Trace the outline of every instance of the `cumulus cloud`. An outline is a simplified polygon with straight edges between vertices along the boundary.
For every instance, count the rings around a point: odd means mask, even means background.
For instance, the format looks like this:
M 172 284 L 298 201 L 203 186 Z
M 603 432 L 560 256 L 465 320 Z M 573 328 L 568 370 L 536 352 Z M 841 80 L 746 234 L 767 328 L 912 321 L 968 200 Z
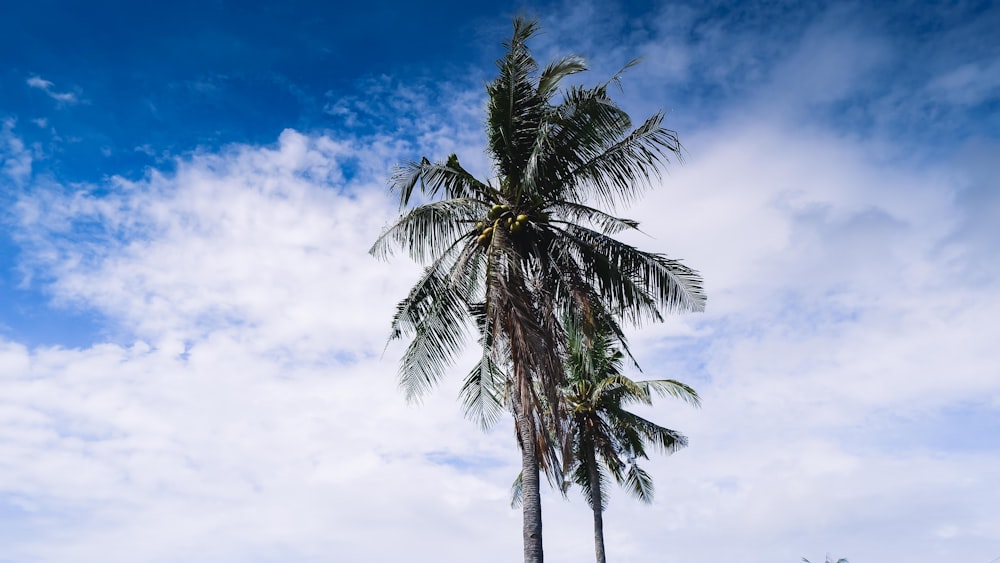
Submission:
M 44 267 L 57 279 L 51 287 L 56 299 L 93 305 L 147 338 L 170 334 L 189 339 L 232 323 L 261 328 L 257 336 L 279 346 L 309 347 L 313 341 L 320 350 L 336 342 L 343 350 L 370 349 L 392 308 L 389 304 L 369 316 L 364 309 L 387 289 L 391 268 L 372 264 L 370 268 L 354 269 L 353 265 L 368 262 L 365 244 L 375 237 L 388 212 L 381 186 L 365 181 L 346 187 L 341 166 L 357 162 L 362 155 L 326 138 L 311 139 L 288 130 L 274 150 L 238 149 L 227 155 L 205 155 L 180 165 L 176 173 L 168 177 L 155 172 L 141 182 L 114 179 L 115 196 L 97 196 L 82 191 L 69 195 L 54 193 L 22 199 L 21 212 L 38 267 Z M 59 234 L 79 237 L 74 245 L 53 244 Z M 370 318 L 372 329 L 361 329 L 355 321 Z M 317 310 L 328 311 L 327 315 L 312 315 Z M 89 231 L 89 238 L 75 233 Z
M 497 460 L 513 456 L 483 439 L 472 425 L 457 420 L 451 400 L 431 401 L 423 416 L 403 404 L 391 381 L 392 364 L 370 360 L 348 364 L 292 365 L 253 349 L 236 331 L 223 331 L 183 349 L 139 343 L 126 347 L 105 345 L 86 350 L 28 349 L 3 342 L 0 413 L 0 447 L 6 461 L 0 468 L 4 521 L 5 555 L 16 560 L 155 561 L 209 556 L 215 560 L 261 560 L 261 553 L 299 560 L 326 560 L 333 551 L 381 560 L 398 558 L 401 544 L 429 555 L 441 553 L 425 539 L 435 527 L 449 522 L 452 530 L 480 539 L 490 534 L 485 521 L 461 516 L 482 513 L 505 518 L 502 481 L 513 468 L 475 474 L 435 462 L 426 452 L 450 451 Z M 373 541 L 382 534 L 391 534 L 399 543 Z M 492 540 L 501 553 L 509 542 Z
M 878 158 L 878 151 L 855 139 L 759 123 L 747 127 L 735 123 L 687 139 L 691 157 L 633 213 L 654 240 L 634 239 L 685 259 L 704 273 L 710 297 L 706 319 L 690 318 L 638 333 L 635 344 L 649 373 L 692 378 L 706 399 L 703 413 L 674 413 L 677 424 L 692 436 L 692 447 L 657 467 L 669 477 L 664 529 L 676 532 L 676 560 L 792 560 L 814 548 L 874 560 L 890 560 L 911 549 L 915 560 L 984 559 L 999 529 L 990 509 L 1000 499 L 987 484 L 997 465 L 992 416 L 962 417 L 956 412 L 994 412 L 1000 391 L 990 350 L 1000 334 L 993 320 L 1000 311 L 997 283 L 974 275 L 996 254 L 995 238 L 969 226 L 983 214 L 1000 221 L 994 206 L 973 210 L 955 197 L 956 192 L 980 200 L 985 192 L 956 181 L 954 163 L 931 165 Z M 973 159 L 960 177 L 980 178 L 991 166 Z M 706 548 L 721 528 L 727 529 L 727 546 Z M 645 521 L 641 529 L 653 535 L 658 527 Z
M 325 561 L 333 551 L 349 558 L 390 561 L 415 551 L 448 560 L 432 533 L 447 525 L 455 561 L 464 561 L 502 521 L 513 538 L 518 527 L 504 501 L 514 470 L 513 440 L 485 440 L 476 426 L 461 419 L 452 385 L 419 408 L 405 405 L 395 386 L 395 348 L 381 358 L 393 305 L 418 271 L 413 265 L 378 263 L 366 251 L 394 210 L 382 187 L 387 155 L 375 156 L 377 143 L 349 145 L 326 137 L 310 137 L 288 130 L 274 147 L 235 147 L 222 154 L 204 154 L 179 163 L 176 172 L 132 181 L 116 178 L 102 190 L 57 190 L 26 195 L 19 204 L 23 243 L 33 249 L 31 268 L 45 272 L 55 298 L 99 309 L 135 340 L 78 350 L 34 349 L 5 340 L 0 355 L 0 448 L 9 462 L 0 467 L 9 556 L 39 561 L 84 560 L 156 561 L 209 556 L 216 560 L 250 560 L 261 556 Z M 516 555 L 516 542 L 490 539 L 494 553 Z

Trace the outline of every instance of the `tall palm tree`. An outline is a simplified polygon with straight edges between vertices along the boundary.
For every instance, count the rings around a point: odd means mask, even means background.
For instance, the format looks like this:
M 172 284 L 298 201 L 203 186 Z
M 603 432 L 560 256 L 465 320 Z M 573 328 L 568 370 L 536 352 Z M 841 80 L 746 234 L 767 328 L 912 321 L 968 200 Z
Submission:
M 671 379 L 634 381 L 622 374 L 623 355 L 610 334 L 599 332 L 589 339 L 577 326 L 570 324 L 568 337 L 567 376 L 564 392 L 568 441 L 572 466 L 571 480 L 580 486 L 593 512 L 594 520 L 595 555 L 598 563 L 606 563 L 603 527 L 603 512 L 607 505 L 606 486 L 609 476 L 641 502 L 652 502 L 653 484 L 651 477 L 636 462 L 640 459 L 648 459 L 647 444 L 669 454 L 687 445 L 687 438 L 676 431 L 658 425 L 625 409 L 633 403 L 651 405 L 653 394 L 678 398 L 696 406 L 700 405 L 697 393 L 687 385 Z
M 633 200 L 658 176 L 659 167 L 681 151 L 676 135 L 661 126 L 663 114 L 656 114 L 634 129 L 628 115 L 608 97 L 608 88 L 619 76 L 593 87 L 559 87 L 566 77 L 587 70 L 584 60 L 570 55 L 540 69 L 525 43 L 538 29 L 537 22 L 517 18 L 504 56 L 498 62 L 499 74 L 488 86 L 486 134 L 495 177 L 482 182 L 463 168 L 454 154 L 439 163 L 425 159 L 400 167 L 389 182 L 404 213 L 377 239 L 370 252 L 383 258 L 400 248 L 426 267 L 422 275 L 395 310 L 390 338 L 410 340 L 401 360 L 400 382 L 408 398 L 417 399 L 436 383 L 454 363 L 471 328 L 478 336 L 482 356 L 463 382 L 462 399 L 467 415 L 489 427 L 506 409 L 513 414 L 523 469 L 524 560 L 533 563 L 543 562 L 539 467 L 556 483 L 561 479 L 556 443 L 543 430 L 560 418 L 558 397 L 566 338 L 562 319 L 568 316 L 587 326 L 600 322 L 620 337 L 619 319 L 631 323 L 660 319 L 666 311 L 702 311 L 705 301 L 698 272 L 660 254 L 643 252 L 612 237 L 618 231 L 637 228 L 637 223 L 602 211 Z

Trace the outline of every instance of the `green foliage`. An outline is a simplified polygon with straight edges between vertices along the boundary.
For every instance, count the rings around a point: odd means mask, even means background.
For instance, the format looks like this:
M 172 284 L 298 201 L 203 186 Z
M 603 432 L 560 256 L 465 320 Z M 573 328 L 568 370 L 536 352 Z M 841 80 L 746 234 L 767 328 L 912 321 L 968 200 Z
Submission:
M 654 490 L 651 477 L 638 464 L 639 459 L 648 459 L 647 445 L 664 453 L 671 453 L 687 445 L 687 439 L 677 431 L 658 425 L 627 410 L 628 406 L 636 404 L 652 405 L 654 395 L 675 397 L 697 407 L 700 403 L 697 393 L 686 384 L 670 379 L 634 381 L 622 374 L 623 353 L 619 350 L 614 336 L 606 331 L 598 331 L 588 337 L 580 326 L 570 324 L 564 401 L 566 405 L 573 482 L 579 485 L 595 510 L 604 510 L 607 498 L 603 493 L 609 476 L 634 497 L 643 502 L 651 502 Z M 592 505 L 595 498 L 601 501 L 600 507 Z
M 603 326 L 624 343 L 620 321 L 632 324 L 661 320 L 668 311 L 702 311 L 706 303 L 700 275 L 677 260 L 640 250 L 612 238 L 618 232 L 638 229 L 638 223 L 610 213 L 618 206 L 636 200 L 659 175 L 661 167 L 682 152 L 676 133 L 663 127 L 660 112 L 633 129 L 631 119 L 608 95 L 609 84 L 617 84 L 621 73 L 594 87 L 562 87 L 565 78 L 588 69 L 581 57 L 565 57 L 540 68 L 525 42 L 538 31 L 538 22 L 517 18 L 504 56 L 497 62 L 498 75 L 489 85 L 486 124 L 487 147 L 496 177 L 481 181 L 464 169 L 454 153 L 438 163 L 426 158 L 400 166 L 390 180 L 390 191 L 398 197 L 401 214 L 372 245 L 371 254 L 384 259 L 401 249 L 426 269 L 396 309 L 390 339 L 408 341 L 399 370 L 400 383 L 409 400 L 419 400 L 453 365 L 471 333 L 477 338 L 482 357 L 466 376 L 460 395 L 466 414 L 488 428 L 506 409 L 528 424 L 518 428 L 519 443 L 538 462 L 523 461 L 525 473 L 542 467 L 552 482 L 562 483 L 559 448 L 562 419 L 560 392 L 567 338 L 566 319 L 582 326 Z M 644 475 L 636 472 L 627 475 L 636 490 L 647 490 Z M 653 432 L 650 436 L 665 445 L 668 437 Z M 534 497 L 525 501 L 526 512 L 539 501 Z M 538 495 L 525 477 L 526 494 Z M 556 429 L 555 441 L 546 429 Z
M 656 253 L 644 252 L 611 238 L 620 231 L 638 229 L 638 222 L 609 214 L 587 203 L 595 199 L 611 207 L 635 199 L 659 173 L 659 167 L 681 151 L 675 133 L 661 127 L 661 113 L 632 130 L 629 116 L 608 97 L 609 81 L 590 88 L 570 87 L 558 103 L 553 100 L 564 78 L 587 69 L 580 57 L 566 57 L 539 70 L 525 43 L 537 30 L 537 23 L 518 18 L 506 55 L 498 63 L 499 75 L 487 88 L 490 95 L 487 124 L 488 150 L 499 176 L 481 182 L 464 169 L 455 154 L 436 164 L 425 158 L 398 168 L 390 182 L 404 212 L 374 243 L 371 254 L 386 259 L 399 248 L 427 267 L 407 297 L 398 304 L 390 338 L 410 341 L 399 374 L 408 399 L 417 400 L 451 367 L 474 325 L 482 343 L 484 358 L 467 378 L 462 397 L 468 414 L 486 425 L 493 421 L 505 393 L 494 385 L 510 372 L 516 357 L 526 380 L 542 381 L 541 390 L 555 400 L 566 336 L 561 318 L 579 318 L 580 322 L 608 324 L 620 336 L 619 319 L 632 323 L 661 319 L 666 311 L 702 311 L 705 301 L 699 274 L 678 261 Z M 502 217 L 528 217 L 514 233 L 500 225 Z M 409 207 L 415 192 L 425 203 Z M 530 385 L 520 389 L 531 396 Z M 483 384 L 494 386 L 488 394 Z

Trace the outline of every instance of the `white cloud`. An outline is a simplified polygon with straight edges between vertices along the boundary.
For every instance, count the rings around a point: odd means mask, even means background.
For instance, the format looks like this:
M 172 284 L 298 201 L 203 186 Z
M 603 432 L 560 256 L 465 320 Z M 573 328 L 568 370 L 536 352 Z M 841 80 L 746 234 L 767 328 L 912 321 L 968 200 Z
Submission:
M 848 100 L 860 93 L 869 93 L 881 86 L 882 82 L 876 78 L 891 61 L 892 53 L 887 39 L 872 31 L 867 23 L 862 23 L 856 10 L 834 8 L 801 32 L 802 38 L 791 54 L 768 72 L 767 84 L 760 93 L 763 102 L 786 114 L 796 106 L 805 111 L 820 105 Z
M 0 122 L 0 163 L 0 173 L 18 186 L 23 184 L 31 177 L 33 157 L 31 153 L 26 147 L 21 139 L 13 131 L 17 121 L 9 117 Z
M 911 163 L 878 161 L 867 146 L 832 135 L 735 125 L 691 138 L 689 165 L 679 168 L 632 213 L 654 238 L 634 241 L 682 258 L 704 273 L 710 296 L 706 318 L 691 317 L 639 332 L 634 342 L 649 376 L 664 374 L 694 381 L 705 397 L 705 411 L 696 414 L 670 409 L 672 420 L 692 437 L 692 448 L 657 466 L 672 490 L 663 526 L 673 531 L 676 560 L 790 560 L 823 548 L 862 560 L 892 560 L 904 553 L 909 561 L 979 559 L 1000 532 L 991 508 L 999 499 L 989 483 L 999 463 L 988 421 L 954 414 L 977 409 L 993 412 L 1000 392 L 991 351 L 1000 334 L 994 320 L 1000 309 L 997 285 L 962 275 L 991 257 L 996 246 L 984 232 L 965 230 L 969 209 L 957 202 L 952 164 L 926 168 Z M 693 333 L 701 338 L 664 344 L 661 338 Z M 942 536 L 941 530 L 962 530 L 961 541 Z M 937 432 L 927 433 L 925 419 L 934 419 Z M 641 524 L 646 534 L 657 534 L 656 525 Z M 730 547 L 717 544 L 722 529 Z
M 511 452 L 495 448 L 472 425 L 458 420 L 450 397 L 431 401 L 427 409 L 406 408 L 393 386 L 392 363 L 369 360 L 352 364 L 290 365 L 254 350 L 232 330 L 198 341 L 184 358 L 167 346 L 152 348 L 142 343 L 126 348 L 106 345 L 87 350 L 42 349 L 31 352 L 8 342 L 3 346 L 0 448 L 8 462 L 0 466 L 0 489 L 27 514 L 31 537 L 5 538 L 6 554 L 18 560 L 159 561 L 183 559 L 197 554 L 217 560 L 249 560 L 270 552 L 294 560 L 323 560 L 332 550 L 359 555 L 368 549 L 374 560 L 393 560 L 405 544 L 411 552 L 436 553 L 420 538 L 442 523 L 451 522 L 453 531 L 474 530 L 477 540 L 489 534 L 485 522 L 461 516 L 481 512 L 503 516 L 502 488 L 484 475 L 473 475 L 429 461 L 425 454 L 436 449 L 508 459 Z M 370 542 L 385 533 L 399 542 Z M 499 552 L 508 542 L 492 541 Z
M 73 105 L 80 102 L 77 93 L 71 92 L 58 92 L 54 90 L 54 83 L 48 80 L 43 79 L 37 75 L 27 78 L 26 83 L 29 87 L 37 89 L 42 91 L 51 98 L 56 101 L 61 105 Z
M 404 263 L 380 264 L 365 252 L 393 211 L 381 187 L 370 179 L 384 174 L 385 156 L 375 158 L 373 145 L 360 146 L 286 131 L 274 148 L 236 147 L 221 155 L 202 155 L 181 163 L 174 175 L 155 174 L 136 182 L 114 179 L 112 196 L 98 197 L 87 192 L 33 194 L 19 204 L 26 240 L 37 252 L 33 267 L 54 276 L 52 291 L 58 299 L 94 306 L 141 339 L 130 345 L 105 344 L 82 350 L 35 349 L 4 341 L 0 358 L 0 447 L 6 460 L 31 460 L 0 465 L 1 515 L 17 510 L 16 524 L 30 528 L 30 536 L 4 537 L 10 557 L 42 561 L 154 561 L 204 557 L 222 561 L 273 557 L 306 561 L 327 559 L 333 550 L 346 557 L 387 561 L 418 552 L 447 561 L 432 533 L 447 524 L 456 563 L 486 544 L 494 554 L 516 555 L 517 524 L 503 500 L 515 471 L 512 439 L 486 439 L 473 424 L 461 419 L 452 383 L 420 408 L 405 406 L 395 386 L 393 351 L 380 358 L 393 308 L 418 270 Z M 344 179 L 340 166 L 348 160 L 361 162 L 351 180 Z M 452 458 L 477 462 L 475 472 L 440 461 Z M 490 540 L 499 520 L 509 532 Z
M 940 96 L 948 103 L 964 106 L 979 104 L 992 99 L 996 99 L 1000 93 L 1000 59 L 995 61 L 966 63 L 935 79 L 929 84 L 928 89 L 933 95 Z

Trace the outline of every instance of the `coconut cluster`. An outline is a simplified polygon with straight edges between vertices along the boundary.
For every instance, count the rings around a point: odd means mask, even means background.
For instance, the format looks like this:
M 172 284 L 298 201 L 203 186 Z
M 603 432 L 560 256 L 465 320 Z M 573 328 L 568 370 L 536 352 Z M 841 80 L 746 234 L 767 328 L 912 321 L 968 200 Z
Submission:
M 514 211 L 507 205 L 501 205 L 499 204 L 492 207 L 487 216 L 486 220 L 477 222 L 474 229 L 479 233 L 476 241 L 481 244 L 487 244 L 496 229 L 505 228 L 511 233 L 515 234 L 522 230 L 530 221 L 529 215 L 525 214 L 519 214 Z

